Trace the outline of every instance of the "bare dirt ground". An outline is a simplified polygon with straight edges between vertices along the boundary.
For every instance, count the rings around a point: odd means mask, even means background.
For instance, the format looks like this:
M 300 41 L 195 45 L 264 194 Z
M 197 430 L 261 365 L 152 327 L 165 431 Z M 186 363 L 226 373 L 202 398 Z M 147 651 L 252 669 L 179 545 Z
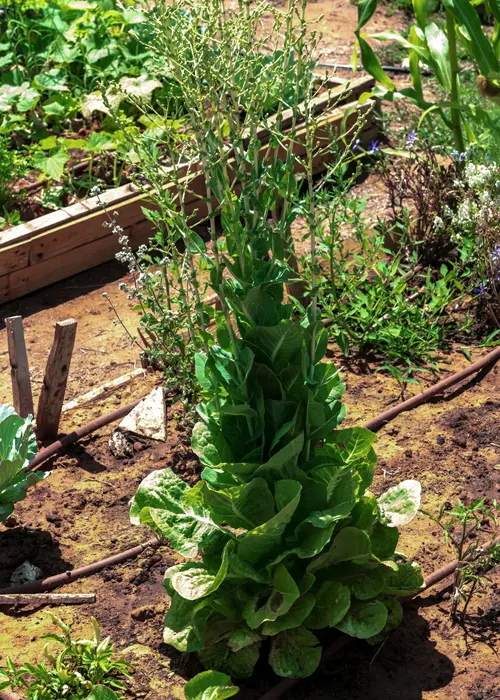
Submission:
M 17 507 L 10 528 L 0 525 L 0 587 L 6 586 L 14 568 L 27 559 L 48 575 L 91 562 L 150 538 L 148 530 L 130 525 L 127 505 L 139 482 L 154 469 L 171 467 L 192 482 L 200 471 L 184 427 L 173 407 L 170 412 L 168 444 L 136 443 L 133 458 L 117 461 L 108 450 L 110 428 L 102 429 L 45 466 L 53 473 L 29 491 L 28 498 Z M 341 700 L 492 700 L 500 697 L 498 646 L 500 604 L 499 573 L 492 575 L 492 584 L 474 599 L 470 617 L 468 650 L 462 629 L 451 624 L 449 616 L 450 599 L 431 591 L 407 608 L 404 622 L 379 651 L 357 642 L 286 696 L 296 700 L 337 698 Z M 445 501 L 500 497 L 500 368 L 495 368 L 449 395 L 399 417 L 380 432 L 376 447 L 380 463 L 372 489 L 377 494 L 403 479 L 416 478 L 422 482 L 423 509 L 436 513 Z M 175 556 L 167 547 L 145 552 L 141 557 L 59 589 L 70 592 L 94 592 L 98 602 L 90 607 L 60 607 L 56 612 L 84 636 L 89 630 L 89 615 L 95 615 L 105 632 L 137 669 L 126 697 L 168 700 L 182 697 L 182 683 L 199 669 L 195 659 L 181 655 L 162 644 L 162 619 L 169 602 L 162 585 L 164 569 L 175 562 Z M 117 290 L 124 269 L 111 262 L 0 308 L 0 318 L 20 313 L 24 318 L 35 393 L 39 388 L 53 333 L 53 322 L 73 316 L 79 323 L 67 394 L 68 400 L 139 366 L 139 350 L 129 344 L 121 328 L 115 325 L 103 292 L 110 293 L 132 334 L 138 319 L 125 295 Z M 341 366 L 347 386 L 348 425 L 359 424 L 399 400 L 399 388 L 393 379 L 373 372 L 374 366 L 346 366 L 332 348 L 331 359 Z M 39 636 L 52 630 L 46 609 L 16 609 L 0 608 L 0 665 L 8 654 L 15 662 L 40 661 L 45 643 Z M 325 15 L 320 25 L 325 35 L 325 55 L 343 63 L 351 51 L 357 9 L 346 0 L 311 3 L 308 12 Z M 435 525 L 420 515 L 402 533 L 400 549 L 420 562 L 426 575 L 455 557 Z M 145 394 L 161 377 L 150 374 L 137 378 L 105 399 L 65 413 L 61 428 L 64 432 Z M 4 327 L 0 331 L 0 402 L 12 401 Z M 275 680 L 263 664 L 252 682 L 244 685 L 243 699 L 256 700 Z M 367 211 L 373 217 L 380 206 L 379 184 L 370 178 L 358 188 L 368 196 Z M 468 363 L 457 347 L 441 365 L 444 373 L 460 370 Z M 404 27 L 403 16 L 378 17 L 374 29 Z M 487 351 L 471 348 L 473 360 Z

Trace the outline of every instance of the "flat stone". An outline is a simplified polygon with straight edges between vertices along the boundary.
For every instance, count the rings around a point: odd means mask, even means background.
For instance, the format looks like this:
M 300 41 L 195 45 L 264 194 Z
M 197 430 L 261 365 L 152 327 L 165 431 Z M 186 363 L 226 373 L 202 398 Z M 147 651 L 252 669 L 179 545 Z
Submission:
M 157 387 L 126 416 L 119 425 L 117 429 L 122 432 L 129 433 L 143 437 L 165 442 L 167 438 L 167 413 L 163 387 Z

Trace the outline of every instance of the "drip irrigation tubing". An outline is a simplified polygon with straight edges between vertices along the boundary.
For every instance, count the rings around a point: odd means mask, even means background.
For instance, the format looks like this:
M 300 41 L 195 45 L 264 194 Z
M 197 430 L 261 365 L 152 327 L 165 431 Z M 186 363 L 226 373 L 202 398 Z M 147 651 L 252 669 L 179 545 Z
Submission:
M 439 395 L 445 390 L 459 383 L 463 380 L 497 362 L 500 358 L 500 346 L 462 370 L 444 379 L 420 393 L 395 406 L 391 407 L 374 418 L 366 422 L 363 427 L 375 432 L 379 430 L 388 422 L 392 420 L 401 413 L 412 409 L 424 403 L 435 396 Z
M 321 68 L 326 68 L 361 71 L 367 72 L 363 66 L 352 67 L 354 66 L 351 64 L 347 64 L 331 63 L 319 62 L 314 65 Z M 387 72 L 410 74 L 411 71 L 409 67 L 403 66 L 383 65 L 382 69 Z M 420 67 L 420 73 L 423 75 L 435 75 L 432 70 Z
M 385 424 L 396 417 L 401 413 L 412 409 L 418 406 L 447 389 L 457 384 L 471 375 L 497 362 L 500 358 L 500 346 L 459 372 L 453 374 L 418 394 L 397 405 L 390 408 L 365 423 L 363 427 L 376 432 L 382 428 Z M 62 450 L 99 429 L 127 415 L 146 397 L 142 397 L 110 413 L 100 417 L 86 425 L 80 427 L 39 451 L 26 470 L 31 471 Z
M 64 448 L 69 446 L 99 429 L 124 417 L 130 413 L 145 397 L 140 398 L 110 413 L 106 414 L 83 426 L 79 427 L 48 446 L 39 451 L 29 465 L 26 471 L 31 471 L 47 460 L 55 455 Z
M 29 593 L 40 593 L 50 590 L 54 588 L 94 574 L 109 566 L 115 565 L 137 557 L 144 552 L 147 548 L 155 549 L 159 547 L 161 543 L 156 539 L 152 539 L 121 552 L 79 568 L 71 570 L 43 579 L 2 589 L 0 589 L 0 594 Z

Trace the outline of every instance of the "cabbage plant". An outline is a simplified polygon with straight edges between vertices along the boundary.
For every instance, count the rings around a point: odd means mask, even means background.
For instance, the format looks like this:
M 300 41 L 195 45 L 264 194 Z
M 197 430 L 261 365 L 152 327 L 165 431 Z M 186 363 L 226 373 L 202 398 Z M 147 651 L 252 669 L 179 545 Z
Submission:
M 22 419 L 11 406 L 5 405 L 0 405 L 0 522 L 6 519 L 14 510 L 14 503 L 21 501 L 25 498 L 27 487 L 45 477 L 45 475 L 25 471 L 27 467 L 33 458 L 37 451 L 36 437 L 33 428 L 33 422 L 32 415 Z

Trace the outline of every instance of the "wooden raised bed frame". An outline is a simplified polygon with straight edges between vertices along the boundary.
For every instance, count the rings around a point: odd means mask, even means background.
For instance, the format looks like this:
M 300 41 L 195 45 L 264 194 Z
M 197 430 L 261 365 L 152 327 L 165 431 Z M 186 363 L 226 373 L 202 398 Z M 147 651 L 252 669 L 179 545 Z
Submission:
M 90 198 L 0 233 L 0 303 L 12 300 L 113 259 L 120 248 L 117 237 L 102 225 L 110 219 L 95 197 Z M 344 119 L 348 127 L 353 125 L 360 114 L 365 114 L 365 126 L 359 137 L 363 146 L 367 146 L 377 133 L 374 117 L 374 102 L 370 99 L 358 105 L 359 95 L 370 91 L 374 84 L 373 78 L 358 78 L 351 81 L 335 79 L 329 81 L 328 90 L 314 99 L 314 111 L 321 115 L 318 120 L 317 140 L 326 144 L 333 130 L 339 127 Z M 105 192 L 99 196 L 110 212 L 118 212 L 117 222 L 129 237 L 132 247 L 147 243 L 152 233 L 152 223 L 145 218 L 142 207 L 148 204 L 148 196 L 131 183 Z M 203 176 L 196 174 L 191 164 L 191 172 L 185 176 L 190 179 L 190 194 L 184 200 L 187 209 L 200 221 L 207 214 Z M 305 129 L 296 132 L 296 153 L 299 157 L 304 151 L 303 140 Z M 328 158 L 315 158 L 314 167 L 318 173 L 325 169 Z M 269 138 L 269 130 L 262 128 L 260 138 L 264 147 Z M 291 124 L 291 111 L 283 113 L 284 128 Z M 166 187 L 175 190 L 175 184 L 166 182 Z

